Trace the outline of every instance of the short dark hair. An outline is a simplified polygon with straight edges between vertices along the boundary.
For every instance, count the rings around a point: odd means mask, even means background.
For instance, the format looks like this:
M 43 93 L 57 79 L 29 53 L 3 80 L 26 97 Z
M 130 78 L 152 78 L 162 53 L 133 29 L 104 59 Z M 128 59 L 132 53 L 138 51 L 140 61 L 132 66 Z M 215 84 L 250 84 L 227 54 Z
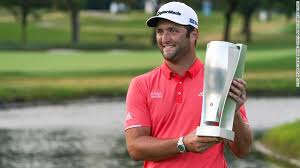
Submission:
M 190 37 L 191 32 L 196 28 L 190 25 L 186 25 L 185 27 L 187 31 L 187 35 L 185 36 Z
M 196 28 L 190 25 L 185 25 L 184 27 L 186 28 L 187 32 L 186 37 L 189 38 L 191 33 L 191 32 Z M 195 47 L 197 43 L 197 39 L 195 42 Z

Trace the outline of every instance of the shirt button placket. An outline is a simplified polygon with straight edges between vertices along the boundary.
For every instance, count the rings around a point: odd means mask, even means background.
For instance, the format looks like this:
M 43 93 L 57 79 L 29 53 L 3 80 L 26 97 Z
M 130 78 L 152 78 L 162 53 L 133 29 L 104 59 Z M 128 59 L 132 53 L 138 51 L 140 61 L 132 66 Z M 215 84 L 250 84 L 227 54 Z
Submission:
M 183 81 L 178 81 L 176 89 L 176 93 L 177 93 L 176 97 L 176 101 L 177 103 L 181 103 L 182 101 L 182 97 L 183 85 Z

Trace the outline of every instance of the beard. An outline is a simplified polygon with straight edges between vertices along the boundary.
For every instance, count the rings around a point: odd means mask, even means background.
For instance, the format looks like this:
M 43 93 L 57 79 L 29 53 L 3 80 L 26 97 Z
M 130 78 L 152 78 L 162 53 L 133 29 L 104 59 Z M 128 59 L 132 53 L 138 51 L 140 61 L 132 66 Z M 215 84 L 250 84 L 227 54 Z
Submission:
M 178 47 L 174 46 L 170 48 L 167 48 L 169 47 L 161 49 L 161 52 L 164 58 L 165 59 L 172 62 L 175 61 L 179 54 L 178 54 L 180 49 Z
M 185 57 L 186 53 L 188 53 L 190 48 L 189 49 L 189 44 L 188 42 L 186 43 L 182 43 L 185 45 L 175 45 L 171 47 L 166 47 L 161 49 L 161 52 L 165 60 L 175 63 L 184 57 Z

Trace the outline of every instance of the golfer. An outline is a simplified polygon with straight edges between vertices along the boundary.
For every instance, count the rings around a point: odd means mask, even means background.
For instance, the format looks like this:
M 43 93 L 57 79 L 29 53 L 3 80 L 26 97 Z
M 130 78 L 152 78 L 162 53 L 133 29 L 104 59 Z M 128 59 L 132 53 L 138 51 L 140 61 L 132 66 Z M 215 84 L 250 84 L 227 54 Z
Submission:
M 242 158 L 250 151 L 252 140 L 252 132 L 248 122 L 244 104 L 246 100 L 245 81 L 241 79 L 234 79 L 230 88 L 229 95 L 237 102 L 234 119 L 233 130 L 236 134 L 233 142 L 213 137 L 206 137 L 196 136 L 196 129 L 200 122 L 200 118 L 202 106 L 204 75 L 204 64 L 197 58 L 195 49 L 197 40 L 199 35 L 198 20 L 197 15 L 193 9 L 183 3 L 177 2 L 170 2 L 160 7 L 156 15 L 147 20 L 148 27 L 154 27 L 156 32 L 157 45 L 161 52 L 164 59 L 162 65 L 145 74 L 135 77 L 131 82 L 127 93 L 126 104 L 125 134 L 128 151 L 131 157 L 135 160 L 144 160 L 144 168 L 226 168 L 227 164 L 224 155 L 224 146 L 228 145 L 231 150 L 237 157 Z

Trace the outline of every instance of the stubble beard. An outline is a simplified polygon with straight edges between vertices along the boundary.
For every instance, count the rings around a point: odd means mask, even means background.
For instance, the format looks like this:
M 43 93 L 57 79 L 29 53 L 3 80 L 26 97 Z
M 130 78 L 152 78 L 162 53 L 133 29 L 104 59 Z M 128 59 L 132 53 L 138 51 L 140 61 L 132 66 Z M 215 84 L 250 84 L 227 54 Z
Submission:
M 176 47 L 174 50 L 175 51 L 169 52 L 165 52 L 163 48 L 161 51 L 161 52 L 164 58 L 165 59 L 171 62 L 175 61 L 179 54 L 178 55 L 179 51 L 178 52 L 179 48 Z
M 184 55 L 188 52 L 189 48 L 188 50 L 188 45 L 184 45 L 186 46 L 175 46 L 175 49 L 171 52 L 164 52 L 164 51 L 162 48 L 161 52 L 165 60 L 175 63 L 179 61 L 180 59 L 180 57 L 184 57 Z

